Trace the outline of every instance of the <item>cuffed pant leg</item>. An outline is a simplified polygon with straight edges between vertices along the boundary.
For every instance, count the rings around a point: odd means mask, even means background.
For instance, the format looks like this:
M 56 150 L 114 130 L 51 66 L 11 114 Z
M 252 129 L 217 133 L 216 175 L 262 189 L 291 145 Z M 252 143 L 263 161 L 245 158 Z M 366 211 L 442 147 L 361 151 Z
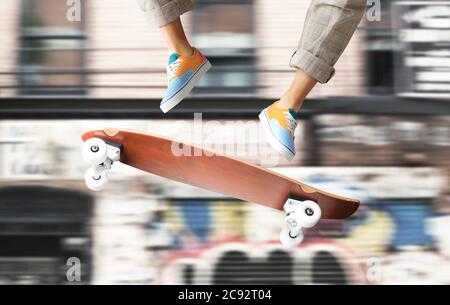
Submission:
M 159 27 L 163 26 L 176 20 L 180 16 L 185 13 L 193 9 L 193 2 L 190 0 L 137 0 L 141 8 L 145 13 L 148 19 L 154 24 Z
M 322 83 L 328 82 L 333 76 L 335 72 L 334 66 L 348 44 L 357 27 L 365 13 L 367 0 L 312 0 L 311 4 L 308 10 L 303 32 L 297 49 L 291 58 L 290 63 L 290 67 L 299 68 Z

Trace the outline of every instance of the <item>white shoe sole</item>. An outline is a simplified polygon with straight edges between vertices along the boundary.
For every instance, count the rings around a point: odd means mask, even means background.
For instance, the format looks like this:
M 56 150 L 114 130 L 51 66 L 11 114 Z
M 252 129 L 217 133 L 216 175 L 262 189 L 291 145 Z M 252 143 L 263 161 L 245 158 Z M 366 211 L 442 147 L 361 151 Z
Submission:
M 161 110 L 165 113 L 169 111 L 183 100 L 191 91 L 196 84 L 200 79 L 211 67 L 212 66 L 208 60 L 206 60 L 199 69 L 195 72 L 191 78 L 187 83 L 184 88 L 183 88 L 176 94 L 170 99 L 165 101 L 160 106 Z
M 270 125 L 269 119 L 266 113 L 265 109 L 259 114 L 259 118 L 263 127 L 265 136 L 266 139 L 271 146 L 285 158 L 289 161 L 290 161 L 296 156 L 292 152 L 283 145 L 275 136 L 272 132 L 269 123 Z

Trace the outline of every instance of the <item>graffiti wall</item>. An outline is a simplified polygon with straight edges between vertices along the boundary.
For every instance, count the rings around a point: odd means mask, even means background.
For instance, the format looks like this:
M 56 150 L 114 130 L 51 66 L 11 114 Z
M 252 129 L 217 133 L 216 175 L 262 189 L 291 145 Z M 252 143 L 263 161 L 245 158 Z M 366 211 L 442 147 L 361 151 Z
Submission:
M 92 283 L 148 283 L 213 284 L 226 283 L 333 284 L 368 283 L 372 284 L 411 283 L 449 283 L 450 241 L 446 233 L 450 227 L 448 181 L 445 156 L 449 142 L 447 137 L 448 121 L 442 117 L 430 124 L 427 118 L 402 118 L 393 122 L 390 117 L 369 118 L 350 116 L 320 116 L 303 123 L 316 138 L 316 146 L 306 151 L 302 157 L 308 166 L 278 164 L 270 168 L 280 173 L 328 191 L 361 199 L 361 208 L 351 219 L 337 221 L 325 220 L 306 232 L 304 243 L 294 250 L 285 250 L 278 241 L 284 218 L 282 212 L 157 177 L 120 164 L 114 165 L 107 188 L 99 193 L 93 193 L 84 186 L 83 174 L 86 167 L 81 158 L 81 141 L 75 141 L 84 130 L 114 125 L 124 128 L 146 130 L 176 137 L 176 129 L 167 127 L 175 122 L 160 121 L 75 121 L 61 130 L 57 121 L 1 122 L 0 127 L 0 173 L 2 187 L 38 185 L 63 190 L 72 190 L 92 197 L 91 212 L 84 216 L 78 229 L 92 237 L 88 250 L 92 255 L 90 267 Z M 36 221 L 21 217 L 36 208 L 31 197 L 23 208 L 2 215 L 5 232 L 20 225 L 32 227 Z M 59 204 L 51 219 L 66 219 L 73 207 L 59 197 L 47 200 L 52 204 Z M 25 199 L 7 197 L 0 192 L 0 208 L 5 209 L 10 204 Z M 44 258 L 24 246 L 20 253 L 35 260 Z M 414 132 L 416 125 L 426 126 L 427 132 L 418 134 Z M 58 268 L 48 267 L 49 273 L 58 274 Z M 405 158 L 410 153 L 426 157 Z M 438 271 L 429 269 L 435 264 L 442 266 Z M 305 133 L 301 138 L 307 141 L 311 134 Z M 12 258 L 6 254 L 1 259 L 6 262 Z M 49 262 L 56 258 L 44 256 Z M 189 126 L 189 121 L 184 121 L 182 126 Z

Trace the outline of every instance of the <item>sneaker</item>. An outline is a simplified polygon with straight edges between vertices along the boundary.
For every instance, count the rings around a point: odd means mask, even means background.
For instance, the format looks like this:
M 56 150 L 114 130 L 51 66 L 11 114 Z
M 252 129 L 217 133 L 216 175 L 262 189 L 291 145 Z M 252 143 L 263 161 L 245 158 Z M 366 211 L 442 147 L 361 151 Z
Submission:
M 292 160 L 295 156 L 295 147 L 294 142 L 295 136 L 294 136 L 297 125 L 297 113 L 294 109 L 279 108 L 275 102 L 272 105 L 266 108 L 259 114 L 259 118 L 263 126 L 264 132 L 267 140 L 270 145 L 288 160 Z
M 210 62 L 198 50 L 194 48 L 194 53 L 190 56 L 186 56 L 175 53 L 169 56 L 167 69 L 168 81 L 168 87 L 165 95 L 160 105 L 161 110 L 166 113 L 183 100 L 190 92 L 199 80 L 211 67 Z

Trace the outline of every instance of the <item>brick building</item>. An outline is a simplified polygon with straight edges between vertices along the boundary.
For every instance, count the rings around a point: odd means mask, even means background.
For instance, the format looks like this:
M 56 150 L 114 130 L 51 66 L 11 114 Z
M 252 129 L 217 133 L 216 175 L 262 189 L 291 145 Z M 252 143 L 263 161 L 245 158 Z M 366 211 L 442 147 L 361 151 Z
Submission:
M 0 23 L 1 38 L 0 63 L 2 68 L 0 77 L 1 93 L 2 97 L 35 94 L 82 95 L 96 97 L 158 98 L 162 96 L 166 82 L 165 67 L 168 53 L 159 31 L 148 21 L 134 0 L 93 0 L 82 2 L 81 22 L 69 22 L 66 18 L 66 2 L 52 0 L 28 1 L 11 0 L 0 4 L 4 17 Z M 305 1 L 286 0 L 281 3 L 267 0 L 223 1 L 198 0 L 194 11 L 182 16 L 190 40 L 208 54 L 216 68 L 197 90 L 197 94 L 218 95 L 230 94 L 276 98 L 286 89 L 292 77 L 292 70 L 288 66 L 289 60 L 296 47 L 302 31 L 304 19 L 309 3 Z M 365 33 L 360 29 L 352 40 L 348 48 L 337 65 L 338 74 L 327 86 L 317 86 L 310 97 L 362 95 L 366 94 L 365 63 Z M 43 48 L 47 50 L 45 57 L 41 57 Z M 26 74 L 14 74 L 20 70 Z

